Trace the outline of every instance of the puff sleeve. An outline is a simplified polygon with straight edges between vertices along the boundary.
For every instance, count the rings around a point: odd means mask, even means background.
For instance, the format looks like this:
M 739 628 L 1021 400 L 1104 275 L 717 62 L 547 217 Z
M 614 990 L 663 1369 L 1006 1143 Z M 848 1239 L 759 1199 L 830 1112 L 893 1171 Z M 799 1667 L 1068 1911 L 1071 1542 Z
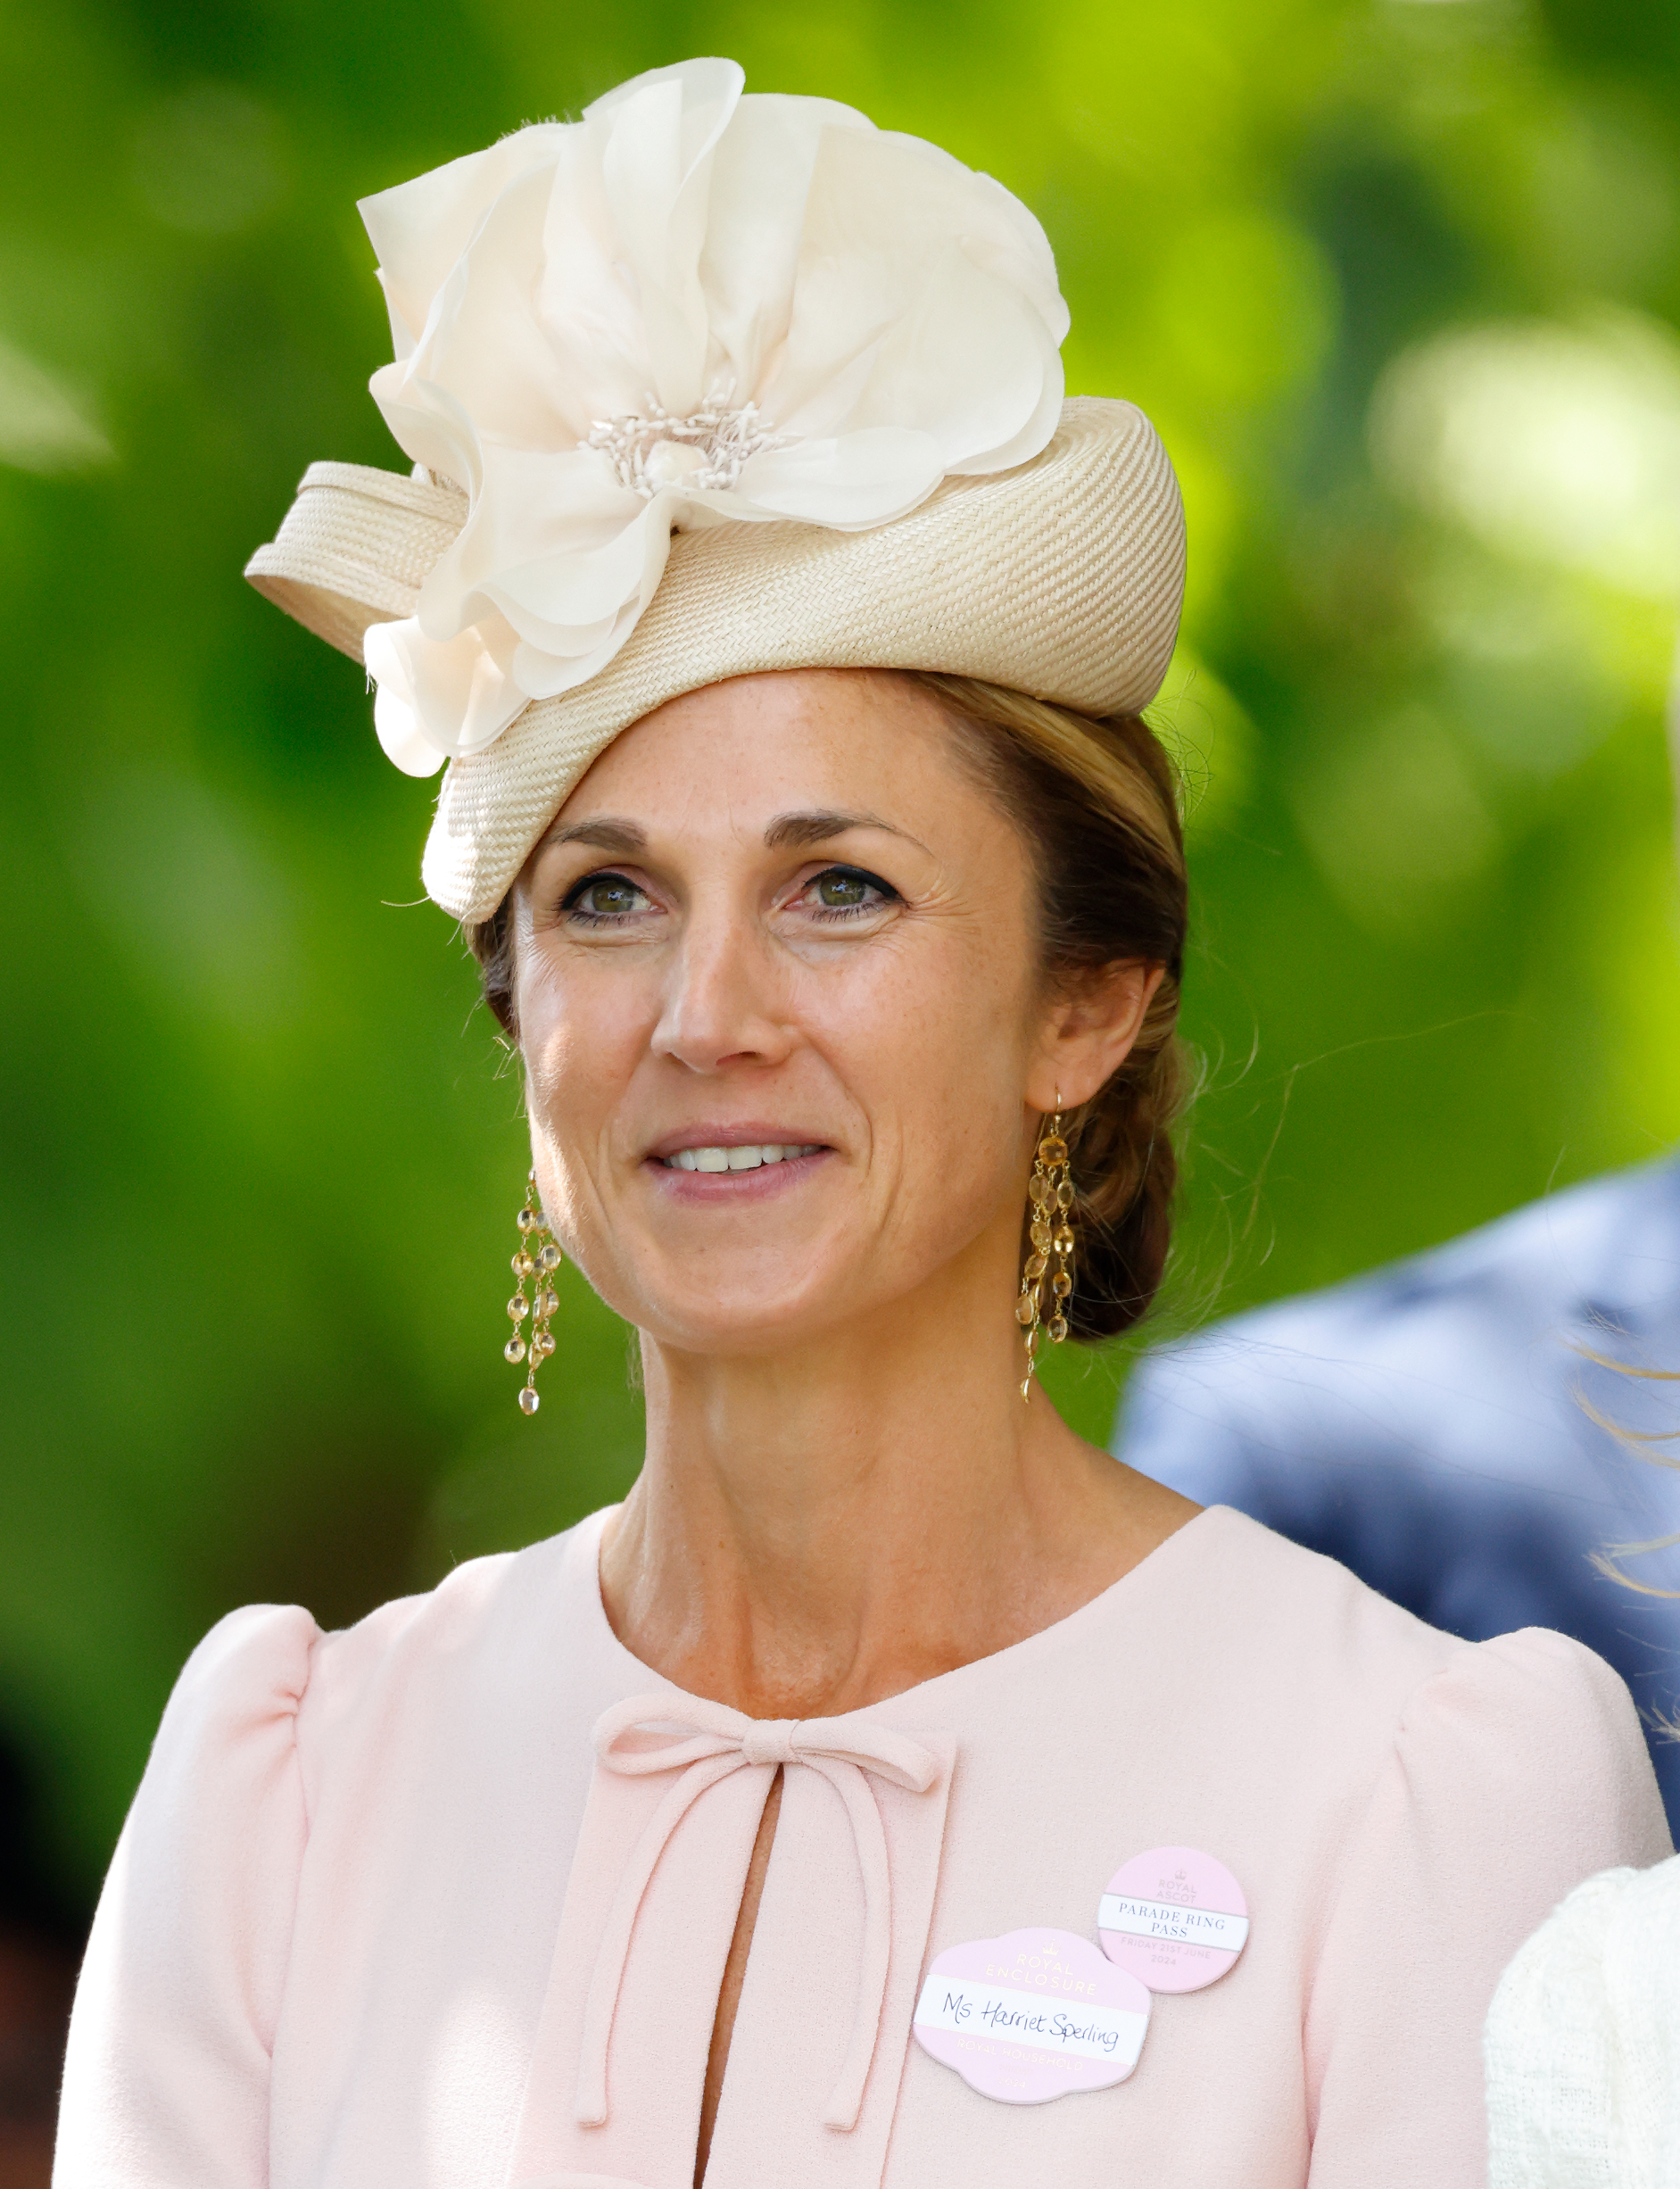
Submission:
M 257 1606 L 233 1614 L 213 1629 L 189 1660 L 170 1701 L 102 1895 L 76 1994 L 65 2069 L 54 2189 L 261 2189 L 269 2175 L 269 2073 L 307 1828 L 294 1727 L 319 1631 L 305 1611 Z
M 1486 2033 L 1491 2189 L 1668 2189 L 1680 2159 L 1680 1857 L 1645 1870 L 1612 1870 L 1577 1887 L 1519 1953 L 1496 1991 Z
M 1304 2034 L 1313 2115 L 1310 2189 L 1483 2189 L 1487 2146 L 1479 2040 L 1497 1978 L 1519 1944 L 1563 1895 L 1592 1872 L 1615 1863 L 1648 1864 L 1670 1852 L 1666 1821 L 1633 1704 L 1619 1678 L 1591 1652 L 1557 1634 L 1532 1629 L 1462 1650 L 1411 1696 L 1361 1822 L 1350 1834 L 1312 1975 Z

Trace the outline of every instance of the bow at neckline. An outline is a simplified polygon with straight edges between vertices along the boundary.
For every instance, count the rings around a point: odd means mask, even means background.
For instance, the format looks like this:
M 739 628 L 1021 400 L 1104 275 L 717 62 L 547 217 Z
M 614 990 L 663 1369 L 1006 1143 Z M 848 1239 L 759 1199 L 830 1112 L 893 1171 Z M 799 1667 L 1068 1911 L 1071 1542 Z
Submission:
M 594 1727 L 593 1744 L 602 1766 L 626 1776 L 674 1773 L 673 1783 L 633 1848 L 620 1880 L 600 1942 L 585 2012 L 575 2110 L 580 2126 L 597 2127 L 608 2119 L 607 2064 L 612 2026 L 636 1917 L 664 1848 L 688 1810 L 711 1787 L 742 1768 L 800 1766 L 816 1772 L 834 1789 L 849 1819 L 863 1888 L 864 1931 L 852 2038 L 823 2119 L 827 2127 L 849 2132 L 857 2123 L 876 2044 L 888 1980 L 891 1936 L 891 1893 L 886 1837 L 869 1777 L 921 1794 L 939 1782 L 941 1762 L 928 1748 L 902 1732 L 857 1718 L 761 1721 L 703 1699 L 666 1693 L 633 1696 L 608 1709 Z

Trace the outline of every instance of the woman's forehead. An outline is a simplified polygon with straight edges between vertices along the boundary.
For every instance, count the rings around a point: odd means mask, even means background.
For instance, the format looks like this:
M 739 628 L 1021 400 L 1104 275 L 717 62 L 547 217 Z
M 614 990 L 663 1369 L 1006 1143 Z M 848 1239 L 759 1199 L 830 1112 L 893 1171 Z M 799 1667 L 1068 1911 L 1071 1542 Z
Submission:
M 798 670 L 736 679 L 680 696 L 625 731 L 581 780 L 556 819 L 567 830 L 600 817 L 644 814 L 659 826 L 699 825 L 729 813 L 760 832 L 782 818 L 832 813 L 900 827 L 906 810 L 948 785 L 952 795 L 972 794 L 955 758 L 950 725 L 933 696 L 892 672 Z

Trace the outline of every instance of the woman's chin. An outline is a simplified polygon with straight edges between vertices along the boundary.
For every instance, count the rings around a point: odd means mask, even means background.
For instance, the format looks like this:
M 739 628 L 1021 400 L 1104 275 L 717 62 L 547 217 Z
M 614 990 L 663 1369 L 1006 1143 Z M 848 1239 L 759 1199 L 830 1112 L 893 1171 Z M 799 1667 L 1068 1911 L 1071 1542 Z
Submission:
M 880 1290 L 842 1267 L 826 1266 L 819 1248 L 809 1246 L 784 1256 L 758 1250 L 736 1256 L 726 1252 L 706 1257 L 689 1269 L 676 1271 L 668 1264 L 636 1289 L 639 1299 L 627 1316 L 653 1344 L 683 1353 L 745 1361 L 756 1356 L 781 1358 L 839 1338 L 848 1327 L 868 1325 L 880 1309 Z

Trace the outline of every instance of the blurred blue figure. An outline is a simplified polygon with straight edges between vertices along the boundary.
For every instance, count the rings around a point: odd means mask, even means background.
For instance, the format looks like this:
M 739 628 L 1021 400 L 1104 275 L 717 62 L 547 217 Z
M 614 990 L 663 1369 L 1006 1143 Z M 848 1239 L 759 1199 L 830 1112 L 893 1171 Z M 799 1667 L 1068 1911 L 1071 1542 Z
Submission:
M 1596 1650 L 1624 1676 L 1648 1721 L 1680 1710 L 1680 1601 L 1636 1594 L 1593 1567 L 1593 1551 L 1680 1531 L 1680 1473 L 1642 1456 L 1594 1423 L 1587 1407 L 1631 1431 L 1680 1430 L 1680 1385 L 1639 1381 L 1583 1359 L 1581 1347 L 1641 1367 L 1680 1371 L 1680 1157 L 1549 1197 L 1444 1247 L 1333 1289 L 1246 1314 L 1150 1355 L 1133 1375 L 1113 1448 L 1130 1464 L 1202 1503 L 1232 1505 L 1299 1543 L 1333 1557 L 1423 1620 L 1472 1640 L 1535 1624 L 1563 1630 Z M 1651 1726 L 1651 1750 L 1673 1829 L 1680 1836 L 1680 1745 Z M 1630 1560 L 1626 1570 L 1643 1584 L 1680 1589 L 1680 1551 Z M 1680 1459 L 1680 1443 L 1649 1447 Z

